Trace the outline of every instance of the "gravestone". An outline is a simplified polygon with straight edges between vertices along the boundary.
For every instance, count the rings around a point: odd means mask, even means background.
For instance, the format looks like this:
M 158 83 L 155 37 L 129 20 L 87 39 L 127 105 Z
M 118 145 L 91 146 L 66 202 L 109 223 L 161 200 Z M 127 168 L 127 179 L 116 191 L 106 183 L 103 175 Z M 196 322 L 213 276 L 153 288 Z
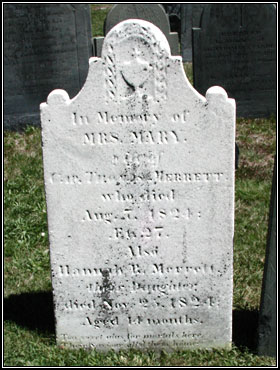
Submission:
M 267 117 L 276 113 L 276 7 L 271 4 L 214 4 L 205 6 L 202 17 L 200 29 L 193 29 L 193 58 L 194 86 L 203 95 L 211 85 L 219 85 L 226 89 L 230 97 L 236 99 L 237 109 L 237 115 L 241 117 Z
M 200 27 L 200 21 L 203 10 L 205 4 L 194 4 L 189 3 L 179 4 L 173 3 L 175 4 L 162 4 L 166 11 L 169 16 L 170 23 L 172 31 L 178 32 L 180 42 L 181 50 L 180 54 L 182 55 L 184 62 L 192 62 L 192 27 Z
M 189 4 L 181 4 L 181 14 L 182 24 L 181 45 L 183 61 L 190 62 L 193 60 L 193 56 L 192 33 L 192 28 L 200 27 L 201 18 L 204 10 L 205 4 L 192 4 L 190 12 L 188 9 Z M 188 18 L 188 14 L 191 14 L 191 23 Z
M 177 3 L 164 3 L 160 4 L 162 5 L 168 15 L 173 14 L 174 14 L 179 18 L 180 18 L 181 8 L 181 4 Z
M 275 158 L 274 167 L 273 182 L 271 194 L 270 208 L 269 225 L 268 231 L 265 264 L 263 279 L 262 290 L 259 319 L 258 340 L 258 353 L 259 355 L 276 357 L 277 349 L 277 337 L 276 333 L 277 329 L 276 318 L 277 305 L 276 300 L 276 273 L 277 269 L 276 262 L 277 258 L 276 249 L 276 214 L 277 210 L 276 197 L 276 177 L 277 173 L 276 166 L 276 156 Z
M 191 33 L 192 27 L 192 17 L 193 5 L 191 4 L 181 4 L 181 54 L 184 62 L 191 62 L 192 60 L 192 31 Z
M 232 320 L 232 263 L 234 220 L 234 157 L 235 101 L 227 98 L 225 90 L 216 86 L 207 91 L 206 98 L 197 93 L 186 78 L 180 56 L 171 56 L 169 44 L 163 33 L 151 23 L 140 20 L 127 20 L 116 25 L 105 37 L 101 58 L 90 58 L 88 79 L 79 94 L 72 101 L 65 90 L 54 90 L 41 105 L 42 138 L 52 277 L 56 322 L 57 343 L 65 346 L 92 348 L 99 350 L 134 348 L 162 350 L 203 347 L 230 347 Z
M 200 27 L 201 18 L 204 10 L 204 8 L 206 4 L 202 4 L 196 3 L 197 4 L 193 4 L 192 10 L 193 8 L 192 15 L 192 27 Z
M 165 11 L 168 15 L 169 18 L 170 28 L 172 32 L 178 32 L 179 42 L 180 44 L 181 30 L 181 4 L 175 3 L 170 4 L 164 3 L 162 4 L 161 4 L 165 10 Z
M 149 4 L 120 4 L 114 5 L 107 15 L 104 25 L 104 35 L 106 36 L 109 31 L 117 24 L 122 21 L 128 19 L 140 19 L 148 21 L 152 23 L 158 27 L 165 35 L 170 45 L 172 55 L 179 55 L 179 43 L 178 34 L 175 32 L 170 32 L 170 26 L 168 18 L 162 5 L 158 4 Z M 94 47 L 94 56 L 100 56 L 101 54 L 102 46 L 104 38 L 102 37 L 98 37 L 93 39 Z
M 4 122 L 5 128 L 14 129 L 22 128 L 27 124 L 40 124 L 39 104 L 46 99 L 51 90 L 61 87 L 67 90 L 71 98 L 78 93 L 86 79 L 88 68 L 88 60 L 92 56 L 90 12 L 89 4 L 7 4 L 3 5 L 4 13 Z

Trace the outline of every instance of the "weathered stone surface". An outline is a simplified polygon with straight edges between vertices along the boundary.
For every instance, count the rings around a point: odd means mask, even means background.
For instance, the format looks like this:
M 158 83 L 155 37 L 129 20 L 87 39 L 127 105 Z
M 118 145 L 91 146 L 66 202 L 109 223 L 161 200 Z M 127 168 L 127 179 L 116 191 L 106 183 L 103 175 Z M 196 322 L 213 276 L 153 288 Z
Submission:
M 219 85 L 226 89 L 228 95 L 236 100 L 238 116 L 249 117 L 265 117 L 276 113 L 276 7 L 271 4 L 214 4 L 205 6 L 200 29 L 193 29 L 193 57 L 194 85 L 199 92 L 204 95 L 208 88 L 213 85 Z
M 234 223 L 234 165 L 235 101 L 227 98 L 225 90 L 216 86 L 207 91 L 206 98 L 197 93 L 186 78 L 180 57 L 171 56 L 168 43 L 162 32 L 151 23 L 139 20 L 128 20 L 118 24 L 110 31 L 105 39 L 101 58 L 91 58 L 87 80 L 79 94 L 71 100 L 64 90 L 55 90 L 49 95 L 46 103 L 41 104 L 42 137 L 52 276 L 55 307 L 57 342 L 66 345 L 104 350 L 130 348 L 165 350 L 201 347 L 229 347 L 231 342 L 232 312 L 232 258 Z
M 276 261 L 277 260 L 276 253 L 276 214 L 277 210 L 276 195 L 276 179 L 277 175 L 276 162 L 276 156 L 275 158 L 274 170 L 271 195 L 269 223 L 265 264 L 263 280 L 262 293 L 259 318 L 258 343 L 258 351 L 259 355 L 276 357 L 277 351 L 277 337 L 276 333 L 277 331 L 276 314 L 277 308 L 276 295 L 277 297 L 276 288 L 276 272 L 277 268 Z
M 104 26 L 104 32 L 105 36 L 118 23 L 127 19 L 140 19 L 151 22 L 159 28 L 165 35 L 169 43 L 171 50 L 172 55 L 179 55 L 179 45 L 178 34 L 175 32 L 170 32 L 170 27 L 168 17 L 165 12 L 164 8 L 159 4 L 149 4 L 120 4 L 114 5 L 107 15 Z M 95 56 L 100 56 L 102 48 L 101 38 L 98 38 L 95 51 Z
M 10 4 L 6 3 L 3 7 L 4 11 L 4 128 L 15 129 L 23 127 L 27 124 L 40 124 L 39 104 L 46 99 L 50 91 L 57 88 L 65 88 L 71 97 L 77 94 L 85 82 L 88 70 L 88 60 L 92 55 L 90 13 L 89 5 L 83 4 Z

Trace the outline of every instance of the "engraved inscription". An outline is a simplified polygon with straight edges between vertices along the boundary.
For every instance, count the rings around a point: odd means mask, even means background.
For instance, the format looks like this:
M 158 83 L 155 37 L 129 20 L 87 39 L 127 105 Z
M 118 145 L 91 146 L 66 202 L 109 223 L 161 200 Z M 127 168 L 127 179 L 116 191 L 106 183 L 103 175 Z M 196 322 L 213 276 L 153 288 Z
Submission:
M 146 227 L 142 229 L 143 230 L 137 228 L 133 229 L 126 229 L 121 227 L 119 228 L 114 228 L 112 239 L 120 239 L 131 240 L 141 238 L 147 239 L 152 238 L 159 239 L 164 236 L 163 226 L 156 226 L 154 227 Z M 169 237 L 166 234 L 165 237 Z
M 119 322 L 119 320 L 117 316 L 113 318 L 107 319 L 96 319 L 92 317 L 88 316 L 87 316 L 85 320 L 82 324 L 82 325 L 89 326 L 96 328 L 107 327 L 109 326 L 110 327 L 118 326 Z
M 128 317 L 128 321 L 129 325 L 140 325 L 141 323 L 153 326 L 154 325 L 171 325 L 176 327 L 178 325 L 189 325 L 200 324 L 204 323 L 197 317 L 196 318 L 186 315 L 184 316 L 171 317 L 155 319 L 156 318 L 144 318 L 140 316 L 134 317 Z
M 92 133 L 85 133 L 84 135 L 82 144 L 85 145 L 97 145 L 116 144 L 122 141 L 120 139 L 118 133 L 108 132 L 94 132 Z
M 144 182 L 159 183 L 172 183 L 176 184 L 181 183 L 194 183 L 207 184 L 218 183 L 227 181 L 227 176 L 222 172 L 197 172 L 193 173 L 183 172 L 168 172 L 163 170 L 147 171 L 144 170 L 138 173 L 126 172 L 118 175 L 112 174 L 98 173 L 95 171 L 85 171 L 84 173 L 74 174 L 65 174 L 62 172 L 52 172 L 50 175 L 49 180 L 51 184 L 81 185 L 82 184 L 110 184 L 129 183 L 133 183 L 135 184 Z M 131 166 L 139 165 L 140 158 L 136 164 L 136 160 L 130 161 L 129 157 L 126 157 L 127 165 L 127 169 Z M 155 166 L 157 159 L 148 159 L 145 156 L 145 162 Z M 114 161 L 118 161 L 117 156 Z
M 161 116 L 160 113 L 155 113 L 151 114 L 147 113 L 139 114 L 133 114 L 129 115 L 125 114 L 114 115 L 109 113 L 106 111 L 104 112 L 98 112 L 97 114 L 98 118 L 97 123 L 100 124 L 110 125 L 119 124 L 156 124 L 159 120 Z
M 151 189 L 153 190 L 147 190 L 143 193 L 139 195 L 130 193 L 125 193 L 118 190 L 114 193 L 106 194 L 102 194 L 102 200 L 106 201 L 127 202 L 131 202 L 135 201 L 142 202 L 147 202 L 154 201 L 152 202 L 165 201 L 174 201 L 175 199 L 175 191 L 176 190 L 172 189 L 166 192 L 161 192 L 155 189 Z
M 218 336 L 221 343 L 228 342 L 229 332 L 224 335 L 223 326 L 227 327 L 231 284 L 230 242 L 232 238 L 233 168 L 234 139 L 233 104 L 220 88 L 202 98 L 186 82 L 180 58 L 170 56 L 168 41 L 161 37 L 160 31 L 151 23 L 134 19 L 119 23 L 105 38 L 101 58 L 92 58 L 89 62 L 89 75 L 84 87 L 74 99 L 68 100 L 65 93 L 56 91 L 49 96 L 47 103 L 42 105 L 45 177 L 50 227 L 51 258 L 57 327 L 57 339 L 59 344 L 96 349 L 153 348 L 157 350 L 197 346 L 203 342 L 211 347 Z
M 186 221 L 195 219 L 200 220 L 202 216 L 202 212 L 186 207 L 184 209 L 174 208 L 162 208 L 158 209 L 152 208 L 148 210 L 147 214 L 151 223 L 156 222 L 162 220 L 181 220 Z M 138 222 L 139 217 L 133 208 L 125 208 L 117 214 L 115 214 L 112 212 L 96 212 L 93 210 L 85 210 L 83 214 L 82 221 L 105 223 L 106 224 L 112 224 L 113 222 L 122 221 Z M 108 195 L 105 196 L 106 200 L 114 200 Z M 133 200 L 133 196 L 127 198 L 127 200 Z
M 179 142 L 179 138 L 177 133 L 174 130 L 170 131 L 146 131 L 143 130 L 139 131 L 129 131 L 129 137 L 128 142 L 123 142 L 125 140 L 120 138 L 118 132 L 97 132 L 85 133 L 83 138 L 82 145 L 101 145 L 122 143 L 131 144 L 151 144 L 149 145 L 158 144 L 175 144 Z
M 151 274 L 167 275 L 170 274 L 176 275 L 185 274 L 190 274 L 195 276 L 202 275 L 212 275 L 217 273 L 215 266 L 212 263 L 211 265 L 203 264 L 193 266 L 189 265 L 166 265 L 162 263 L 155 263 L 146 266 L 150 271 Z M 101 268 L 103 267 L 73 267 L 67 264 L 65 265 L 60 265 L 57 270 L 58 277 L 91 277 L 102 276 L 105 270 L 111 276 L 120 276 L 127 272 L 128 267 L 115 265 L 111 267 Z

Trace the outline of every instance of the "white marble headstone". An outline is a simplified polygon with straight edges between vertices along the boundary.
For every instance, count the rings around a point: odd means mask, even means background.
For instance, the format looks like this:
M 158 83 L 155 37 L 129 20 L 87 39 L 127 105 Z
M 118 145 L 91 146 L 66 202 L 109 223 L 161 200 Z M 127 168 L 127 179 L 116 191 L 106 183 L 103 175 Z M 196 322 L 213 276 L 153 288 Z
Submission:
M 144 349 L 167 350 L 200 347 L 231 347 L 232 310 L 234 203 L 234 172 L 235 104 L 221 87 L 211 87 L 204 98 L 194 89 L 185 77 L 181 57 L 171 56 L 168 43 L 162 32 L 151 23 L 139 20 L 127 20 L 114 27 L 105 39 L 101 58 L 91 58 L 87 80 L 79 94 L 71 100 L 64 90 L 54 90 L 41 105 L 42 137 L 53 289 L 55 309 L 57 343 L 74 347 L 94 348 L 101 350 L 135 348 Z

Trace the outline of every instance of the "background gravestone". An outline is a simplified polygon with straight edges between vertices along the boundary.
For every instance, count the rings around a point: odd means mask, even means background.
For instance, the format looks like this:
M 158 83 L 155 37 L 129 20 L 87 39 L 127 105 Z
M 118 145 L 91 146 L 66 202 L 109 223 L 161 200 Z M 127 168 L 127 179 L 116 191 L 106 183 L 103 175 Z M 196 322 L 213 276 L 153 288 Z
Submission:
M 170 32 L 170 26 L 168 17 L 165 12 L 163 7 L 159 4 L 117 4 L 112 7 L 107 16 L 104 25 L 104 35 L 106 36 L 110 29 L 120 22 L 127 19 L 142 19 L 150 22 L 157 26 L 165 35 L 170 45 L 172 55 L 179 55 L 179 43 L 178 34 L 175 32 Z M 94 56 L 100 56 L 101 54 L 102 46 L 104 38 L 102 37 L 98 37 L 93 39 L 94 49 Z
M 192 62 L 192 27 L 200 27 L 200 23 L 201 17 L 205 4 L 197 4 L 185 3 L 183 4 L 162 4 L 166 11 L 169 16 L 171 30 L 178 32 L 180 43 L 180 53 L 182 56 L 184 62 Z
M 159 28 L 144 20 L 127 20 L 116 25 L 105 37 L 101 58 L 91 58 L 87 80 L 79 95 L 72 101 L 64 90 L 54 90 L 41 105 L 42 135 L 45 186 L 47 203 L 52 279 L 55 307 L 57 342 L 65 346 L 93 348 L 100 350 L 119 349 L 134 347 L 141 349 L 171 350 L 180 348 L 215 347 L 229 348 L 231 344 L 232 310 L 234 207 L 234 159 L 235 103 L 220 86 L 209 89 L 205 98 L 196 92 L 185 76 L 181 57 L 171 56 L 168 42 Z
M 192 61 L 192 31 L 191 33 L 192 27 L 192 19 L 193 5 L 191 4 L 181 4 L 181 54 L 184 62 L 188 62 Z
M 181 4 L 181 52 L 184 62 L 192 62 L 192 53 L 193 55 L 192 48 L 193 48 L 192 43 L 192 27 L 200 27 L 201 16 L 202 16 L 205 4 Z
M 166 12 L 168 15 L 170 24 L 170 28 L 172 32 L 176 32 L 178 33 L 179 41 L 180 43 L 181 31 L 181 4 L 174 3 L 172 4 L 168 4 L 164 3 L 162 4 L 161 4 L 164 8 Z
M 4 122 L 5 128 L 13 129 L 23 127 L 27 124 L 40 124 L 39 104 L 44 101 L 51 90 L 60 87 L 65 88 L 71 97 L 75 96 L 82 87 L 87 75 L 89 57 L 92 56 L 90 10 L 89 5 L 83 4 L 7 4 L 3 5 L 4 13 Z
M 202 17 L 200 29 L 193 29 L 193 64 L 194 86 L 203 96 L 210 86 L 217 85 L 224 87 L 230 96 L 236 100 L 237 106 L 237 115 L 243 117 L 268 117 L 276 112 L 276 7 L 271 4 L 214 4 L 205 6 Z
M 264 273 L 263 277 L 262 292 L 259 319 L 258 342 L 258 354 L 261 355 L 272 356 L 276 357 L 277 349 L 277 338 L 276 331 L 277 333 L 276 313 L 277 309 L 276 296 L 277 296 L 276 289 L 276 272 L 277 268 L 276 263 L 277 258 L 276 247 L 276 214 L 277 210 L 276 195 L 276 177 L 277 173 L 276 168 L 276 159 L 275 157 L 273 178 L 271 195 L 270 208 L 269 222 L 266 253 Z

